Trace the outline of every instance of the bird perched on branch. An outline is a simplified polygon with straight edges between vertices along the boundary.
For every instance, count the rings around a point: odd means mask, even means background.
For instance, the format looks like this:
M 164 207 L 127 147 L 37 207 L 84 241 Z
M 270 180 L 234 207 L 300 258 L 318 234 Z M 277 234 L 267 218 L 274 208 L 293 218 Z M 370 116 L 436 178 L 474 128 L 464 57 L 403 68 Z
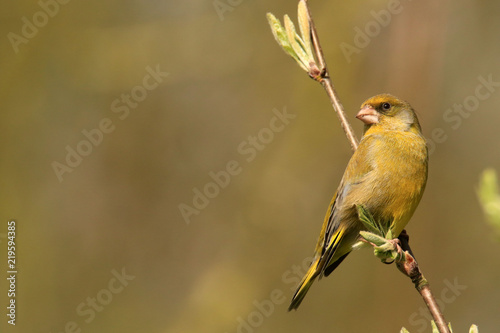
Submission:
M 298 308 L 316 277 L 327 276 L 341 263 L 352 250 L 352 246 L 359 240 L 359 231 L 365 229 L 359 219 L 356 207 L 360 204 L 369 211 L 376 220 L 391 223 L 392 236 L 397 237 L 405 227 L 420 202 L 427 180 L 428 158 L 427 146 L 416 115 L 409 103 L 389 94 L 380 94 L 365 101 L 356 117 L 365 124 L 364 133 L 358 148 L 350 159 L 340 184 L 329 206 L 316 247 L 312 264 L 300 284 L 289 306 L 289 311 Z

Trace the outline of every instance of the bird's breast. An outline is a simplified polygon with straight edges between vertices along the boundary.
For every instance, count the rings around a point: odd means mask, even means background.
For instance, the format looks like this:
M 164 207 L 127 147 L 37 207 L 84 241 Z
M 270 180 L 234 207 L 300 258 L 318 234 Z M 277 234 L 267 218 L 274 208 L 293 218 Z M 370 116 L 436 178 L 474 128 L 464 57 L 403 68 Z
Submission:
M 427 150 L 425 140 L 419 135 L 404 132 L 386 134 L 380 139 L 374 141 L 372 170 L 368 178 L 369 198 L 367 198 L 368 208 L 376 218 L 382 221 L 394 221 L 396 225 L 395 233 L 399 234 L 413 214 L 422 196 L 427 179 Z

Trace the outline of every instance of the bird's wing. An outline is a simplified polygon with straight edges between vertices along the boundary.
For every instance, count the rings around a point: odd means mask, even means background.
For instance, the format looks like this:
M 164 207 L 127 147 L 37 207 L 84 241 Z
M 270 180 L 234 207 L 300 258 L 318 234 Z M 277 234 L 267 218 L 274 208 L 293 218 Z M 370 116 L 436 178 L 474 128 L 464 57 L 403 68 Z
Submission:
M 342 223 L 340 210 L 352 199 L 351 195 L 359 190 L 359 185 L 363 186 L 363 184 L 373 168 L 370 162 L 371 157 L 365 149 L 370 148 L 371 139 L 364 138 L 349 162 L 339 187 L 332 199 L 326 214 L 320 235 L 316 246 L 314 258 L 308 271 L 300 283 L 297 290 L 292 299 L 290 306 L 288 310 L 297 309 L 317 276 L 321 274 L 327 275 L 347 256 L 348 252 L 337 258 L 334 263 L 330 263 L 346 232 L 348 227 L 347 223 Z
M 328 267 L 343 237 L 348 225 L 342 223 L 342 218 L 345 214 L 340 210 L 350 208 L 345 205 L 352 201 L 352 197 L 356 196 L 356 192 L 364 189 L 363 184 L 369 176 L 369 172 L 373 170 L 372 157 L 369 153 L 371 151 L 370 147 L 374 142 L 374 138 L 366 137 L 361 143 L 358 149 L 353 155 L 349 162 L 339 187 L 331 202 L 325 218 L 320 236 L 316 248 L 316 253 L 321 254 L 321 258 L 319 268 L 322 271 Z

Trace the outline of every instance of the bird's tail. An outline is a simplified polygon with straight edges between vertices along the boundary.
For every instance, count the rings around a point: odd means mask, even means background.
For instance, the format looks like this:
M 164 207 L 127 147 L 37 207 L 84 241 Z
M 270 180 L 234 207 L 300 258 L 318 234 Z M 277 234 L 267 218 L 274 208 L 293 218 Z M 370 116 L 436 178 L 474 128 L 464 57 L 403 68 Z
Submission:
M 317 276 L 324 273 L 327 277 L 343 260 L 349 253 L 345 254 L 331 263 L 332 259 L 342 240 L 346 229 L 343 227 L 339 227 L 332 236 L 322 256 L 317 255 L 301 282 L 291 301 L 288 311 L 298 308 Z M 322 249 L 317 249 L 318 253 Z
M 298 308 L 308 291 L 315 279 L 319 274 L 318 266 L 321 258 L 317 257 L 311 265 L 306 274 L 303 278 L 298 288 L 293 297 L 290 305 L 287 311 L 290 311 Z

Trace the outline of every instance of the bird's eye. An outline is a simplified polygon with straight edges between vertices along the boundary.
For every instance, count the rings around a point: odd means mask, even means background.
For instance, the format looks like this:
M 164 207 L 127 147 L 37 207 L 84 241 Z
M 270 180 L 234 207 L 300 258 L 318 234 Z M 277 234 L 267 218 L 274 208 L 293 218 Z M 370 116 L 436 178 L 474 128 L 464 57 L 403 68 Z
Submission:
M 390 109 L 391 108 L 391 104 L 386 102 L 382 104 L 382 109 L 386 111 Z

